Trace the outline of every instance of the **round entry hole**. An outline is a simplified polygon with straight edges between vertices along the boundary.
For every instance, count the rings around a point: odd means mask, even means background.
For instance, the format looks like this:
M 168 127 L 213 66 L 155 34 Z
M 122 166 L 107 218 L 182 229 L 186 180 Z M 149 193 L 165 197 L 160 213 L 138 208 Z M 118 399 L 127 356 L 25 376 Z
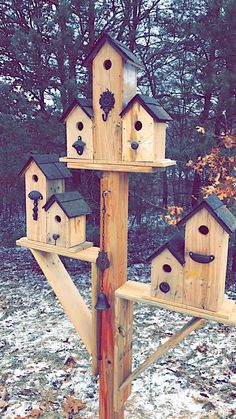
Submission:
M 78 122 L 77 126 L 79 131 L 82 131 L 84 127 L 83 123 L 82 122 Z
M 107 59 L 108 60 L 105 60 L 103 64 L 105 69 L 108 70 L 112 67 L 112 63 L 111 60 Z
M 135 128 L 138 132 L 139 131 L 142 129 L 142 122 L 140 121 L 136 121 L 135 124 Z
M 35 182 L 38 182 L 38 176 L 37 175 L 33 175 L 32 177 Z
M 198 230 L 199 230 L 200 233 L 204 235 L 207 235 L 209 232 L 209 228 L 207 226 L 203 225 L 201 225 Z
M 55 219 L 59 224 L 61 221 L 61 217 L 58 215 L 57 216 L 56 214 Z
M 167 264 L 164 264 L 163 267 L 164 272 L 170 273 L 172 270 L 171 266 Z

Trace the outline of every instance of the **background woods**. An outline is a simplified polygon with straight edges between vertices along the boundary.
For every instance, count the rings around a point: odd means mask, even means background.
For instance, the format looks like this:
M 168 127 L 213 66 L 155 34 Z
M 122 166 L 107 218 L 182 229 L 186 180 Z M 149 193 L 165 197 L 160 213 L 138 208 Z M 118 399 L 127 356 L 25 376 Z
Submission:
M 0 203 L 3 243 L 13 245 L 15 238 L 22 234 L 23 194 L 17 175 L 30 152 L 56 152 L 64 155 L 65 139 L 64 128 L 58 118 L 76 94 L 84 96 L 91 95 L 91 75 L 81 64 L 100 33 L 106 30 L 124 43 L 141 59 L 145 67 L 139 78 L 139 91 L 156 97 L 173 118 L 168 130 L 167 157 L 177 160 L 177 166 L 152 175 L 131 175 L 130 225 L 139 229 L 138 235 L 143 226 L 154 233 L 157 224 L 164 228 L 166 223 L 160 216 L 166 215 L 173 221 L 179 214 L 182 208 L 193 206 L 201 193 L 217 192 L 232 207 L 236 190 L 234 172 L 235 162 L 236 110 L 236 6 L 234 0 L 163 0 L 149 1 L 139 0 L 93 1 L 89 0 L 47 1 L 21 1 L 8 0 L 0 2 L 1 40 L 0 44 L 2 60 L 0 99 L 1 115 L 0 136 L 1 148 L 0 161 L 1 193 Z M 91 219 L 91 236 L 95 235 L 98 223 L 98 182 L 95 173 L 83 172 L 79 177 L 74 175 L 73 182 L 78 186 L 95 212 Z

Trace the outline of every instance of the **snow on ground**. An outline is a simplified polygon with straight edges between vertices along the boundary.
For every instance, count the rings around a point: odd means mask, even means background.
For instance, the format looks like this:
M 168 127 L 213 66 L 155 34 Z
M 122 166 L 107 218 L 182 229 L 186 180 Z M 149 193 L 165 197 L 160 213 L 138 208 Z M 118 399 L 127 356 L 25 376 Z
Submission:
M 29 251 L 25 249 L 0 248 L 0 257 L 2 262 L 0 280 L 0 322 L 1 326 L 0 345 L 1 364 L 0 385 L 0 417 L 5 419 L 40 418 L 56 419 L 65 418 L 79 418 L 94 419 L 98 418 L 98 382 L 90 373 L 91 361 L 77 334 L 65 316 L 61 307 Z M 126 404 L 125 411 L 126 419 L 202 418 L 236 418 L 236 372 L 235 329 L 226 325 L 208 322 L 140 376 L 133 382 L 132 393 Z M 159 344 L 163 343 L 190 319 L 186 316 L 144 305 L 135 305 L 135 317 L 133 347 L 133 358 L 134 368 L 144 361 L 146 356 L 155 350 Z M 88 264 L 68 261 L 67 266 L 82 295 L 90 303 L 91 286 Z M 146 282 L 150 270 L 143 265 L 139 264 L 129 268 L 129 277 Z M 72 413 L 68 407 L 68 396 L 73 401 L 81 401 L 87 405 L 77 413 Z M 235 298 L 236 293 L 231 292 L 231 298 Z

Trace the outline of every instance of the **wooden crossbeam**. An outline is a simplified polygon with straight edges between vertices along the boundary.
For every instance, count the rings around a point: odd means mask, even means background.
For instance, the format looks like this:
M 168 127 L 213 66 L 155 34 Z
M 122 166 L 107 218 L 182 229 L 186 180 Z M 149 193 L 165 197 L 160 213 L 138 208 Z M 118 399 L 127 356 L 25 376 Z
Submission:
M 89 353 L 94 355 L 95 347 L 92 333 L 92 316 L 87 306 L 60 259 L 57 254 L 40 251 L 31 249 L 31 251 L 60 302 L 66 314 L 75 328 L 81 339 L 85 345 Z M 93 275 L 96 276 L 96 271 L 93 269 Z M 94 369 L 97 369 L 96 365 L 94 365 Z
M 165 355 L 168 350 L 174 347 L 181 342 L 191 333 L 195 330 L 200 327 L 206 322 L 204 319 L 196 318 L 192 318 L 181 330 L 176 333 L 166 342 L 162 345 L 151 355 L 138 367 L 129 375 L 119 388 L 120 393 L 131 384 L 133 380 L 137 378 L 139 375 L 160 358 Z

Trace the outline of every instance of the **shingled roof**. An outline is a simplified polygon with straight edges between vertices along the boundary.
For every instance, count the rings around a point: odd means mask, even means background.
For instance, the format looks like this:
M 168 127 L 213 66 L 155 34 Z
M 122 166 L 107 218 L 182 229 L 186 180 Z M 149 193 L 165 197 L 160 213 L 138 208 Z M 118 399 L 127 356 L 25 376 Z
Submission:
M 65 111 L 63 113 L 60 118 L 60 122 L 64 122 L 67 117 L 75 106 L 77 105 L 84 111 L 87 116 L 91 119 L 93 115 L 93 106 L 92 99 L 90 98 L 86 98 L 76 97 L 69 105 Z
M 31 155 L 22 169 L 19 174 L 21 176 L 25 173 L 28 167 L 33 160 L 36 163 L 39 168 L 44 174 L 48 180 L 52 180 L 68 178 L 72 177 L 71 173 L 65 165 L 64 163 L 59 162 L 59 156 L 55 154 L 48 154 L 38 155 L 34 154 L 36 155 Z
M 53 204 L 55 201 L 58 204 L 67 216 L 69 218 L 73 218 L 79 216 L 86 215 L 91 213 L 91 211 L 88 205 L 85 201 L 81 194 L 77 191 L 72 191 L 70 192 L 60 193 L 52 195 L 44 206 L 44 208 L 46 212 Z
M 213 194 L 207 198 L 202 200 L 196 207 L 181 220 L 179 221 L 177 225 L 180 226 L 184 225 L 187 221 L 203 208 L 206 208 L 220 225 L 230 234 L 236 229 L 236 218 L 216 195 Z
M 184 256 L 184 249 L 185 245 L 184 244 L 184 240 L 183 236 L 179 233 L 176 233 L 169 241 L 165 243 L 153 252 L 147 259 L 148 262 L 152 261 L 155 257 L 162 253 L 165 249 L 168 249 L 172 254 L 179 262 L 180 264 L 184 265 L 185 261 Z
M 121 43 L 117 40 L 113 38 L 110 34 L 106 33 L 103 33 L 98 39 L 95 44 L 93 48 L 90 52 L 86 58 L 83 63 L 84 66 L 89 66 L 92 61 L 104 44 L 107 42 L 121 55 L 124 60 L 125 61 L 132 64 L 132 65 L 137 67 L 143 69 L 144 67 L 142 63 L 127 47 L 127 46 Z
M 145 95 L 136 94 L 121 112 L 120 115 L 122 117 L 125 115 L 136 101 L 140 103 L 147 112 L 156 120 L 160 122 L 171 121 L 172 119 L 170 116 L 160 105 L 156 99 Z

